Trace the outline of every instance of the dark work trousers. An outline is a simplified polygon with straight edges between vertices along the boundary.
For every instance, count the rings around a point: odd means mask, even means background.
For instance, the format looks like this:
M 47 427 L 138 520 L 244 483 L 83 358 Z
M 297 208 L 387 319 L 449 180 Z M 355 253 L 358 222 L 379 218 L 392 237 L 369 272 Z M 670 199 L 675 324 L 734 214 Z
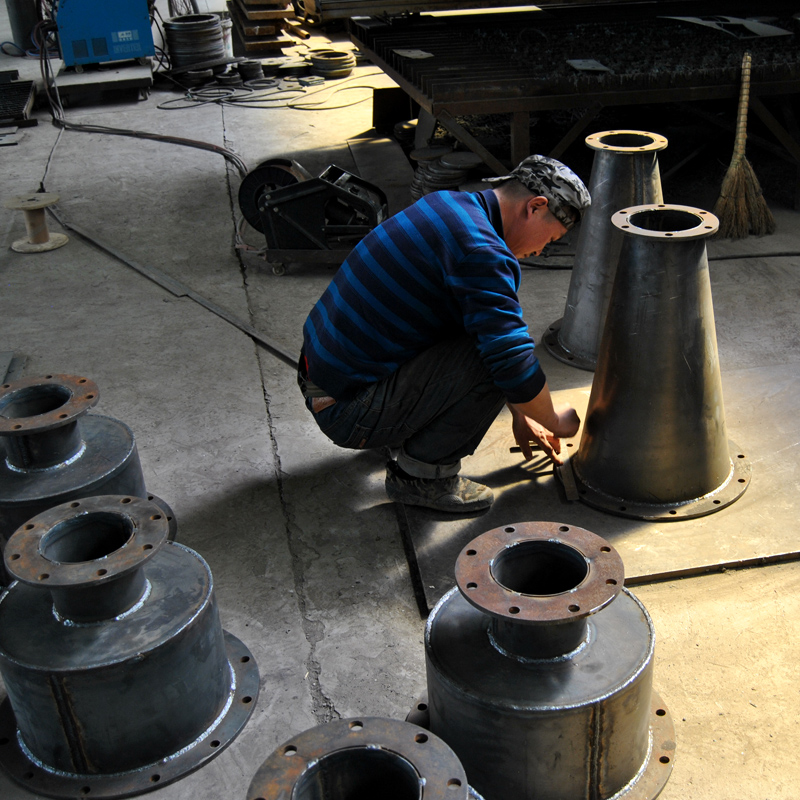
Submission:
M 390 376 L 366 388 L 351 401 L 338 402 L 313 414 L 320 428 L 337 445 L 347 448 L 399 448 L 398 465 L 410 475 L 421 478 L 449 477 L 458 473 L 461 459 L 474 452 L 505 403 L 504 395 L 494 384 L 488 370 L 483 363 L 471 338 L 462 336 L 435 345 L 401 366 Z M 307 399 L 307 407 L 311 410 L 311 399 Z

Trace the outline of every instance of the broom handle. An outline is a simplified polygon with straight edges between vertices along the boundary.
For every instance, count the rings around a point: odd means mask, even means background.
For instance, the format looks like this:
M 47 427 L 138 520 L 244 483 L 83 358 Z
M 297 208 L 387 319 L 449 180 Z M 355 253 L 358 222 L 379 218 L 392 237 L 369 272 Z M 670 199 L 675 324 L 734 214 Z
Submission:
M 751 54 L 747 51 L 744 55 L 742 65 L 742 78 L 738 111 L 738 116 L 734 147 L 733 162 L 737 164 L 743 160 L 745 153 L 747 119 L 748 113 L 750 86 L 751 60 Z

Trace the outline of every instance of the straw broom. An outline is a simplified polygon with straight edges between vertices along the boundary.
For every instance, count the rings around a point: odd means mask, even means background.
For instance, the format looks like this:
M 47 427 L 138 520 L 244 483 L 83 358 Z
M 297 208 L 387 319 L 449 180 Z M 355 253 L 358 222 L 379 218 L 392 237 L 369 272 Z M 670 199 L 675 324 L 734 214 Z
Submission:
M 719 236 L 723 238 L 738 239 L 745 238 L 751 233 L 757 236 L 774 233 L 775 221 L 764 199 L 759 181 L 745 155 L 746 129 L 749 100 L 751 59 L 750 53 L 745 53 L 742 65 L 742 79 L 733 156 L 723 181 L 719 196 L 712 212 L 719 218 Z

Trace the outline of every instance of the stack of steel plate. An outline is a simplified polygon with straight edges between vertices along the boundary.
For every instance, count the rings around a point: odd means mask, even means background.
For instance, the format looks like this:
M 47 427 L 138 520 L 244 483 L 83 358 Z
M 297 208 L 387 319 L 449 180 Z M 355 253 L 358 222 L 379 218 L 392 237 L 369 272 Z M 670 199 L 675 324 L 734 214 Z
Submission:
M 356 59 L 354 53 L 350 51 L 339 51 L 331 49 L 311 50 L 308 55 L 313 74 L 332 79 L 345 77 L 351 74 L 353 68 L 356 64 Z
M 410 156 L 418 165 L 411 186 L 411 194 L 415 200 L 431 192 L 443 190 L 458 190 L 460 185 L 466 180 L 470 170 L 480 165 L 482 161 L 480 157 L 468 151 L 459 151 L 453 152 L 449 147 L 441 146 L 433 146 L 412 151 Z

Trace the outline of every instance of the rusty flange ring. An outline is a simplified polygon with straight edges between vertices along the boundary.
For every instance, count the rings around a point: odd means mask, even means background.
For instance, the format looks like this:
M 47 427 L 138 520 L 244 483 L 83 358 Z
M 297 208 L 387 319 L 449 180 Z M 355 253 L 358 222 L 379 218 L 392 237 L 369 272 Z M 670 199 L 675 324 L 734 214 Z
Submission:
M 645 131 L 624 129 L 626 130 L 612 130 L 595 133 L 586 137 L 585 142 L 589 148 L 600 151 L 616 152 L 622 154 L 659 151 L 665 149 L 668 145 L 668 140 L 662 135 Z
M 331 722 L 308 730 L 284 743 L 263 763 L 251 782 L 246 800 L 277 800 L 294 796 L 295 786 L 327 757 L 340 754 L 342 758 L 352 758 L 353 768 L 359 770 L 359 755 L 371 758 L 382 754 L 409 770 L 409 764 L 416 773 L 415 781 L 424 788 L 425 800 L 465 800 L 470 795 L 466 774 L 456 755 L 439 737 L 411 723 L 376 717 L 362 717 Z M 389 780 L 388 774 L 384 771 L 384 779 Z
M 614 213 L 611 219 L 612 224 L 624 233 L 663 240 L 683 241 L 708 237 L 716 233 L 719 228 L 719 220 L 715 215 L 708 211 L 693 207 L 673 204 L 659 204 L 655 203 L 629 207 Z
M 92 380 L 80 376 L 61 374 L 51 374 L 46 376 L 19 380 L 13 383 L 0 385 L 0 435 L 27 435 L 46 431 L 66 425 L 84 414 L 99 401 L 99 389 Z M 36 414 L 25 416 L 8 416 L 7 412 L 19 401 L 29 406 L 41 402 L 46 411 Z
M 456 582 L 464 598 L 478 609 L 495 617 L 533 624 L 558 623 L 587 617 L 608 605 L 622 589 L 624 580 L 624 567 L 618 552 L 605 540 L 584 528 L 549 522 L 526 522 L 500 527 L 489 531 L 472 540 L 459 554 L 455 569 Z M 566 590 L 547 594 L 526 594 L 503 585 L 498 578 L 499 565 L 514 548 L 529 548 L 543 542 L 550 551 L 557 550 L 576 567 L 575 574 L 580 578 Z
M 11 537 L 4 551 L 4 558 L 7 570 L 17 579 L 26 584 L 51 588 L 74 588 L 94 586 L 111 581 L 140 567 L 157 552 L 170 533 L 170 524 L 164 511 L 158 504 L 141 498 L 129 496 L 97 496 L 74 501 L 57 506 L 36 516 L 19 528 Z M 131 533 L 121 546 L 104 557 L 100 567 L 97 560 L 63 563 L 48 558 L 45 553 L 50 543 L 54 543 L 67 528 L 72 529 L 91 514 L 113 519 Z

